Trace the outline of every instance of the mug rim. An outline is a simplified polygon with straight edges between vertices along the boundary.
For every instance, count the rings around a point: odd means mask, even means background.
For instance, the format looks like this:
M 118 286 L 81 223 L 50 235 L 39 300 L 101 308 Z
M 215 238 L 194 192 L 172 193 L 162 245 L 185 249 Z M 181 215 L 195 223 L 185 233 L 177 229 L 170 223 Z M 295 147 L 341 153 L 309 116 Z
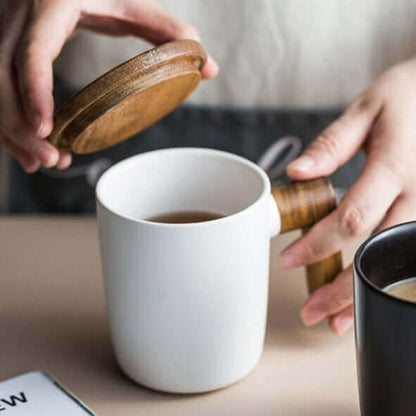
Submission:
M 402 304 L 411 305 L 412 307 L 416 307 L 416 302 L 412 302 L 392 295 L 386 292 L 369 280 L 363 271 L 361 265 L 362 258 L 369 246 L 376 240 L 385 238 L 387 234 L 391 234 L 398 230 L 403 231 L 407 229 L 414 229 L 416 237 L 416 221 L 410 221 L 394 225 L 378 232 L 366 239 L 360 246 L 356 252 L 353 259 L 353 266 L 356 276 L 362 280 L 371 290 L 389 299 Z
M 124 159 L 114 164 L 101 175 L 97 182 L 95 189 L 95 193 L 96 203 L 114 215 L 122 219 L 145 225 L 160 227 L 174 227 L 178 228 L 191 227 L 200 227 L 229 221 L 251 212 L 264 198 L 271 194 L 271 185 L 270 180 L 264 170 L 253 162 L 241 156 L 228 152 L 211 148 L 195 147 L 176 147 L 168 148 L 158 149 L 137 154 Z M 152 154 L 160 153 L 203 153 L 212 155 L 226 159 L 238 162 L 255 172 L 261 180 L 263 185 L 261 192 L 255 200 L 246 207 L 229 215 L 215 219 L 206 221 L 186 223 L 160 223 L 122 214 L 109 207 L 103 200 L 100 194 L 101 188 L 106 180 L 115 170 L 119 169 L 124 165 L 133 163 L 137 160 Z

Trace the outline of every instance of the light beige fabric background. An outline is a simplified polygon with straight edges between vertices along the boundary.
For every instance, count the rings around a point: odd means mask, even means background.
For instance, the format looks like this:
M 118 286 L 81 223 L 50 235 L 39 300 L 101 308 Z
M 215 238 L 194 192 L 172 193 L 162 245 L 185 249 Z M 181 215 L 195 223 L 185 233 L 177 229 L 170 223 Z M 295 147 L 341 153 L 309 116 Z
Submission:
M 241 107 L 306 108 L 323 108 L 343 106 L 374 80 L 377 75 L 390 66 L 414 55 L 416 48 L 416 0 L 209 0 L 160 0 L 161 4 L 173 13 L 196 26 L 200 31 L 203 43 L 220 64 L 221 72 L 217 79 L 202 83 L 187 103 L 193 104 L 226 105 Z M 66 46 L 55 64 L 56 73 L 73 86 L 81 87 L 112 67 L 148 48 L 149 44 L 133 38 L 112 38 L 88 32 L 80 31 Z M 7 162 L 0 144 L 0 211 L 6 207 Z M 0 0 L 0 10 L 5 1 Z
M 195 25 L 200 31 L 203 43 L 220 64 L 221 72 L 217 79 L 202 84 L 189 99 L 190 103 L 201 104 L 243 106 L 247 107 L 260 106 L 286 108 L 307 108 L 343 106 L 368 85 L 384 69 L 415 54 L 416 50 L 416 0 L 410 0 L 175 0 L 159 0 L 162 5 L 183 19 Z M 150 46 L 134 39 L 112 39 L 86 32 L 79 35 L 67 46 L 56 65 L 57 72 L 72 84 L 80 86 L 92 80 L 104 71 Z

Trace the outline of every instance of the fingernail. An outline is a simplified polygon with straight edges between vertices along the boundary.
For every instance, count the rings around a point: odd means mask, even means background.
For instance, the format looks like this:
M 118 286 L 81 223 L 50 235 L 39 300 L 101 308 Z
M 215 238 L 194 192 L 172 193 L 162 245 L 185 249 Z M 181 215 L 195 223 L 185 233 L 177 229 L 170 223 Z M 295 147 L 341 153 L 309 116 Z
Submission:
M 56 167 L 58 170 L 62 170 L 66 169 L 71 165 L 72 159 L 71 154 L 61 153 L 58 161 Z
M 212 66 L 213 70 L 215 70 L 217 73 L 219 70 L 219 66 L 217 62 L 210 56 L 208 56 L 207 61 L 208 64 L 209 62 Z
M 25 167 L 24 168 L 25 172 L 29 174 L 35 173 L 39 168 L 39 166 L 27 166 Z
M 38 156 L 41 162 L 44 167 L 50 167 L 54 166 L 57 162 L 57 154 L 52 150 L 51 150 L 49 146 L 39 146 L 38 151 Z
M 38 156 L 44 166 L 48 166 L 52 157 L 52 152 L 48 148 L 41 146 L 40 146 L 38 150 Z
M 201 74 L 204 79 L 210 79 L 216 76 L 218 76 L 217 75 L 219 71 L 219 67 L 215 60 L 210 56 L 208 56 L 207 60 L 204 66 L 203 66 Z
M 312 168 L 315 163 L 314 159 L 308 155 L 304 155 L 288 164 L 287 169 L 301 171 L 307 171 L 311 168 Z
M 44 132 L 44 124 L 42 121 L 39 125 L 38 129 L 37 130 L 36 135 L 37 137 L 41 137 L 43 132 Z
M 302 309 L 300 313 L 300 315 L 301 319 L 304 324 L 304 325 L 309 326 L 316 324 L 323 320 L 326 316 L 326 312 L 319 309 L 309 308 L 307 309 Z
M 51 127 L 49 122 L 45 121 L 41 114 L 37 112 L 35 112 L 32 117 L 32 123 L 33 127 L 36 132 L 36 137 L 40 138 L 44 138 L 48 136 L 49 135 L 51 131 Z
M 51 130 L 47 123 L 43 122 L 41 122 L 37 131 L 36 136 L 39 138 L 44 138 L 48 136 L 50 134 Z
M 334 318 L 334 323 L 333 325 L 335 330 L 337 334 L 341 335 L 345 333 L 353 324 L 353 318 L 349 317 L 344 317 L 340 316 L 342 317 Z
M 290 252 L 282 252 L 280 256 L 280 262 L 279 262 L 281 267 L 286 269 L 296 267 L 300 265 L 299 258 L 292 253 Z
M 31 116 L 31 123 L 35 131 L 38 132 L 42 124 L 42 118 L 39 112 L 33 112 Z

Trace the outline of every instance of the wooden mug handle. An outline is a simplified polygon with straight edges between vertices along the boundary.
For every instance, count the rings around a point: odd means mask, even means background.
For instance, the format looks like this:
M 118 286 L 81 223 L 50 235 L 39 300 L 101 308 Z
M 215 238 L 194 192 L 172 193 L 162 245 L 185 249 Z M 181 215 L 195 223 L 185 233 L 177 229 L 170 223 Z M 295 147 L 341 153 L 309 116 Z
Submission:
M 278 207 L 281 218 L 281 234 L 296 229 L 302 229 L 302 233 L 306 233 L 310 227 L 334 210 L 337 205 L 335 192 L 331 183 L 328 178 L 318 178 L 313 180 L 294 182 L 273 188 L 272 193 Z M 342 255 L 340 251 L 319 262 L 306 266 L 308 289 L 311 293 L 324 285 L 334 280 L 337 275 L 342 271 Z

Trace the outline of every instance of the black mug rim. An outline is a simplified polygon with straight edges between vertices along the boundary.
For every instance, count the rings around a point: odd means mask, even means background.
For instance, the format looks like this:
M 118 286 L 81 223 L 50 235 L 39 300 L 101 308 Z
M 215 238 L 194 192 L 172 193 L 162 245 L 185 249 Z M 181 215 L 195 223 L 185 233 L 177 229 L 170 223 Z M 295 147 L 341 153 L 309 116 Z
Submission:
M 369 280 L 365 275 L 361 267 L 361 261 L 363 256 L 368 247 L 376 240 L 384 238 L 389 234 L 395 233 L 399 230 L 400 231 L 404 231 L 407 229 L 414 229 L 416 237 L 416 221 L 410 221 L 395 225 L 380 231 L 365 240 L 360 246 L 356 252 L 354 256 L 353 262 L 353 266 L 357 276 L 372 290 L 381 295 L 393 301 L 397 302 L 401 304 L 409 305 L 416 308 L 416 302 L 408 301 L 391 295 L 380 288 Z

